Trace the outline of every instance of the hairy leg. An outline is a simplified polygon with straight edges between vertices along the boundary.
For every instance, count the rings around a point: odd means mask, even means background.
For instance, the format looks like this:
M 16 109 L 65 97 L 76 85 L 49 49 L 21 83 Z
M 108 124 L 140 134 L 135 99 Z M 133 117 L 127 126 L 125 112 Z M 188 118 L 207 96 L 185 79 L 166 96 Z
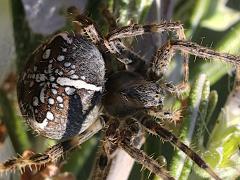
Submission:
M 119 42 L 115 40 L 130 37 L 132 37 L 145 34 L 145 33 L 160 32 L 166 32 L 164 31 L 171 32 L 175 32 L 177 36 L 177 39 L 182 40 L 186 40 L 184 32 L 183 25 L 177 22 L 164 22 L 159 24 L 143 25 L 135 24 L 115 29 L 106 36 L 107 41 L 105 41 L 105 45 L 109 51 L 115 55 L 121 54 L 116 50 L 121 49 L 121 47 L 115 42 Z M 189 75 L 188 71 L 189 71 L 188 65 L 189 57 L 187 53 L 183 52 L 183 57 L 184 65 L 184 74 L 187 80 Z M 123 56 L 128 57 L 127 54 L 123 54 Z M 161 49 L 164 50 L 168 50 L 166 49 Z
M 184 29 L 183 28 L 182 24 L 181 24 L 177 22 L 163 22 L 159 24 L 144 25 L 134 24 L 127 26 L 121 27 L 114 30 L 107 35 L 106 38 L 108 41 L 112 41 L 118 39 L 137 36 L 142 35 L 146 33 L 159 32 L 166 32 L 164 31 L 171 32 L 176 32 L 178 38 L 182 40 L 185 39 Z
M 130 119 L 126 119 L 125 121 L 121 121 L 122 123 L 117 119 L 114 118 L 109 121 L 106 126 L 107 128 L 104 135 L 104 139 L 101 142 L 101 146 L 99 147 L 99 151 L 96 159 L 95 166 L 92 170 L 92 175 L 91 179 L 97 180 L 108 179 L 127 179 L 134 163 L 134 159 L 131 158 L 125 151 L 118 147 L 118 143 L 117 143 L 119 138 L 120 130 L 126 127 L 132 129 L 135 133 L 131 140 L 131 145 L 136 148 L 140 149 L 145 140 L 143 131 L 139 128 L 139 123 L 134 120 Z
M 103 41 L 103 37 L 102 37 L 100 32 L 96 24 L 93 20 L 82 14 L 80 14 L 79 10 L 75 7 L 71 7 L 69 8 L 68 9 L 68 13 L 70 17 L 72 20 L 76 32 L 81 34 L 91 40 L 94 44 L 98 45 L 102 43 Z
M 100 146 L 97 153 L 97 157 L 95 159 L 95 164 L 93 168 L 92 167 L 91 178 L 93 180 L 98 180 L 107 179 L 108 176 L 110 172 L 109 173 L 112 164 L 112 160 L 114 159 L 117 152 L 117 146 L 115 142 L 118 131 L 119 125 L 119 121 L 116 119 L 108 118 L 108 121 L 106 125 L 107 128 L 103 134 L 103 138 L 101 141 Z
M 209 166 L 201 157 L 186 145 L 179 140 L 176 136 L 169 131 L 163 127 L 157 122 L 153 120 L 152 120 L 150 116 L 145 116 L 144 118 L 140 119 L 141 124 L 152 134 L 160 136 L 163 140 L 168 141 L 178 148 L 182 151 L 189 157 L 201 168 L 208 172 L 214 179 L 219 180 L 221 179 Z
M 156 161 L 149 156 L 141 150 L 135 147 L 134 148 L 133 137 L 135 137 L 138 132 L 140 128 L 140 124 L 136 123 L 129 126 L 126 126 L 121 132 L 118 143 L 118 146 L 128 153 L 134 160 L 141 164 L 151 172 L 152 172 L 162 178 L 168 180 L 172 180 L 174 179 L 167 170 Z
M 115 158 L 114 155 L 116 152 L 116 146 L 112 147 L 112 146 L 107 147 L 109 149 L 106 149 L 106 143 L 109 145 L 109 143 L 105 140 L 107 139 L 103 139 L 98 150 L 96 159 L 95 160 L 95 164 L 93 168 L 92 167 L 91 178 L 89 179 L 96 180 L 102 180 L 107 178 L 107 177 L 110 173 L 110 166 L 111 168 L 113 158 Z M 111 154 L 107 153 L 110 152 L 111 152 Z
M 22 157 L 16 158 L 9 160 L 2 164 L 0 164 L 0 172 L 10 171 L 13 170 L 13 171 L 16 169 L 23 170 L 27 167 L 31 168 L 31 166 L 38 167 L 44 166 L 44 165 L 48 163 L 57 161 L 59 159 L 65 154 L 75 149 L 81 145 L 81 144 L 89 139 L 100 130 L 102 129 L 104 123 L 99 120 L 97 120 L 94 124 L 90 126 L 87 130 L 77 136 L 73 137 L 74 138 L 59 143 L 53 146 L 48 149 L 43 153 L 39 154 L 35 154 L 27 158 Z
M 120 147 L 128 153 L 131 157 L 135 159 L 135 161 L 136 161 L 141 164 L 150 171 L 162 178 L 168 180 L 174 180 L 174 178 L 170 175 L 168 171 L 160 165 L 159 164 L 159 163 L 147 155 L 141 150 L 138 149 L 132 146 L 128 143 L 125 141 L 121 141 L 119 144 Z
M 179 50 L 202 58 L 209 59 L 219 59 L 224 61 L 225 62 L 230 63 L 234 65 L 240 65 L 240 56 L 237 56 L 226 53 L 223 53 L 217 52 L 211 49 L 204 47 L 192 42 L 179 40 L 174 40 L 176 41 L 168 41 L 163 47 L 158 50 L 154 59 L 153 60 L 152 65 L 149 69 L 148 72 L 150 76 L 154 79 L 159 79 L 165 73 L 173 55 L 174 55 L 175 51 Z M 188 82 L 188 76 L 184 75 L 184 82 Z M 189 65 L 184 63 L 184 67 L 189 67 L 187 66 Z
M 118 39 L 117 39 L 113 41 L 108 43 L 109 42 L 105 42 L 106 48 L 107 46 L 107 51 L 108 51 L 116 57 L 120 62 L 124 64 L 127 70 L 132 71 L 139 72 L 142 74 L 146 74 L 146 70 L 147 70 L 144 59 L 128 48 Z M 116 19 L 114 16 L 107 8 L 103 8 L 102 12 L 106 20 L 109 25 L 109 30 L 112 31 L 118 28 L 117 21 L 116 23 Z

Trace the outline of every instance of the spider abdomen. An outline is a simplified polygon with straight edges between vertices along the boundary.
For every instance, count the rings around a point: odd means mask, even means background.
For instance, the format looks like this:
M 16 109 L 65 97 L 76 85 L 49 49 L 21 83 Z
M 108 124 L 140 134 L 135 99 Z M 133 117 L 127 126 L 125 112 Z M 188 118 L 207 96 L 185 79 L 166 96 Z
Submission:
M 102 94 L 104 87 L 105 65 L 101 54 L 96 46 L 79 35 L 74 35 L 66 33 L 61 33 L 56 35 L 50 40 L 46 44 L 42 45 L 32 54 L 19 78 L 18 85 L 18 98 L 21 111 L 27 122 L 32 128 L 40 134 L 53 139 L 59 139 L 71 137 L 82 132 L 92 124 L 98 116 Z

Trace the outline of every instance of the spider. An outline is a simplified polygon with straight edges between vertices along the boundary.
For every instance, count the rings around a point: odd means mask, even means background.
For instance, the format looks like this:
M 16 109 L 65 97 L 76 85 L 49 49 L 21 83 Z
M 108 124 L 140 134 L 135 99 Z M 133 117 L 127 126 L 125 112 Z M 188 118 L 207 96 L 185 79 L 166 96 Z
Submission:
M 229 54 L 217 52 L 186 40 L 182 25 L 178 22 L 163 22 L 159 24 L 144 25 L 134 24 L 114 29 L 103 38 L 96 24 L 89 18 L 81 14 L 74 8 L 68 9 L 74 19 L 75 33 L 66 32 L 58 33 L 37 48 L 30 57 L 19 77 L 17 90 L 20 109 L 28 125 L 39 134 L 52 139 L 61 140 L 58 144 L 54 145 L 41 154 L 36 154 L 26 158 L 22 157 L 12 159 L 0 165 L 0 170 L 5 171 L 17 168 L 21 169 L 34 165 L 40 166 L 58 160 L 67 152 L 72 151 L 103 129 L 105 133 L 104 144 L 112 149 L 117 147 L 124 150 L 139 163 L 163 179 L 174 179 L 169 172 L 156 161 L 134 146 L 136 138 L 142 135 L 143 131 L 153 134 L 171 143 L 181 150 L 201 168 L 208 172 L 211 177 L 217 180 L 221 179 L 201 157 L 181 141 L 172 133 L 160 124 L 156 119 L 170 120 L 174 121 L 180 118 L 180 111 L 172 112 L 164 111 L 164 97 L 169 94 L 178 96 L 181 92 L 181 88 L 185 88 L 188 82 L 188 54 L 206 58 L 220 59 L 226 62 L 236 65 L 240 65 L 240 57 Z M 124 45 L 121 39 L 156 32 L 160 33 L 165 31 L 175 33 L 174 38 L 158 49 L 150 64 L 146 64 L 143 59 Z M 176 50 L 182 51 L 184 59 L 184 75 L 183 82 L 176 86 L 163 80 L 164 75 L 167 70 L 170 61 Z M 109 73 L 106 65 L 108 60 L 105 56 L 111 54 L 124 65 L 125 69 L 114 74 Z M 107 163 L 109 157 L 100 157 L 99 165 L 101 170 Z

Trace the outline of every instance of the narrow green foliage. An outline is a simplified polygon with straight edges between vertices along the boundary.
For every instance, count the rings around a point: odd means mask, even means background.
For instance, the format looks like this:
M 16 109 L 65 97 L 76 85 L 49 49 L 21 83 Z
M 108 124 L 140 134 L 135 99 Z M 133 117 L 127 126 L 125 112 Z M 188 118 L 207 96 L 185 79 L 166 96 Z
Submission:
M 210 118 L 211 118 L 215 108 L 216 108 L 216 107 L 218 100 L 218 96 L 217 91 L 214 90 L 210 92 L 209 99 L 209 103 L 207 111 L 206 120 L 206 124 L 208 124 L 210 120 Z
M 202 74 L 197 79 L 193 84 L 188 99 L 188 103 L 186 109 L 186 113 L 184 113 L 183 117 L 183 123 L 180 129 L 180 137 L 183 142 L 188 145 L 190 145 L 191 144 L 196 125 L 198 119 L 202 96 L 203 90 L 205 87 L 206 76 Z M 186 156 L 180 151 L 176 150 L 173 156 L 172 162 L 171 163 L 170 170 L 176 178 L 186 178 L 190 172 L 191 163 L 187 162 L 189 168 L 185 169 L 184 165 L 186 161 Z
M 210 84 L 209 81 L 206 80 L 204 83 L 201 95 L 201 98 L 198 111 L 198 115 L 197 115 L 195 127 L 193 135 L 191 142 L 191 146 L 194 151 L 196 151 L 198 150 L 200 157 L 201 155 L 201 154 L 199 150 L 203 150 L 204 131 L 206 127 L 206 118 L 209 101 L 210 88 Z M 189 175 L 191 171 L 192 166 L 194 163 L 191 159 L 187 158 L 183 169 L 181 175 L 182 176 L 178 179 L 186 179 Z
M 2 109 L 2 113 L 1 116 L 8 130 L 8 133 L 12 142 L 13 145 L 16 152 L 21 153 L 25 150 L 30 148 L 32 146 L 31 145 L 26 132 L 27 131 L 25 126 L 23 124 L 23 119 L 19 116 L 17 115 L 16 110 L 17 109 L 14 109 L 11 103 L 8 98 L 7 99 L 6 93 L 1 90 L 0 91 L 0 108 Z
M 193 10 L 191 15 L 189 19 L 190 28 L 186 31 L 186 34 L 187 38 L 190 38 L 195 32 L 204 16 L 208 11 L 211 1 L 212 0 L 196 0 L 194 3 L 193 7 L 191 7 Z

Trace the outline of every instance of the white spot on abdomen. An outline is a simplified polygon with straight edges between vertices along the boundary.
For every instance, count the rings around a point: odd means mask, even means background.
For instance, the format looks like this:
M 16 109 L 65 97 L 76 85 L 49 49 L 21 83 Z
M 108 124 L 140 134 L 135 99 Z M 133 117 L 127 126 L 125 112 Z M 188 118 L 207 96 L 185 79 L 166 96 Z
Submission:
M 60 104 L 61 103 L 63 102 L 63 98 L 61 96 L 57 96 L 57 100 Z
M 57 94 L 57 90 L 55 89 L 51 89 L 51 90 L 53 94 Z
M 62 55 L 61 55 L 57 57 L 58 62 L 59 61 L 62 61 L 66 58 Z
M 69 95 L 73 95 L 76 90 L 75 88 L 67 87 L 65 89 L 66 94 Z
M 50 57 L 51 51 L 50 49 L 46 49 L 43 54 L 42 57 L 44 59 L 48 59 Z
M 40 95 L 40 100 L 43 104 L 45 101 L 45 88 L 44 86 L 41 90 Z
M 81 76 L 81 79 L 84 80 L 86 79 L 85 76 Z
M 74 74 L 69 77 L 72 79 L 79 79 L 79 77 L 75 74 Z
M 38 106 L 39 102 L 38 97 L 33 97 L 33 106 Z
M 55 79 L 55 77 L 54 76 L 50 76 L 50 79 L 49 79 L 52 83 Z
M 54 118 L 54 116 L 49 110 L 46 115 L 46 118 L 49 120 L 53 120 Z
M 99 87 L 93 84 L 86 83 L 85 81 L 81 80 L 73 80 L 69 78 L 63 77 L 58 77 L 56 81 L 59 85 L 64 86 L 69 86 L 73 87 L 77 89 L 83 89 L 95 91 L 102 91 L 102 87 L 101 86 Z
M 47 125 L 48 124 L 48 120 L 45 118 L 42 123 L 37 123 L 36 121 L 37 125 L 35 123 L 36 127 L 38 127 L 40 129 L 44 129 Z
M 64 66 L 67 67 L 71 66 L 71 63 L 70 62 L 66 62 L 65 61 Z
M 49 104 L 52 105 L 54 104 L 54 99 L 53 98 L 49 98 L 48 101 Z

